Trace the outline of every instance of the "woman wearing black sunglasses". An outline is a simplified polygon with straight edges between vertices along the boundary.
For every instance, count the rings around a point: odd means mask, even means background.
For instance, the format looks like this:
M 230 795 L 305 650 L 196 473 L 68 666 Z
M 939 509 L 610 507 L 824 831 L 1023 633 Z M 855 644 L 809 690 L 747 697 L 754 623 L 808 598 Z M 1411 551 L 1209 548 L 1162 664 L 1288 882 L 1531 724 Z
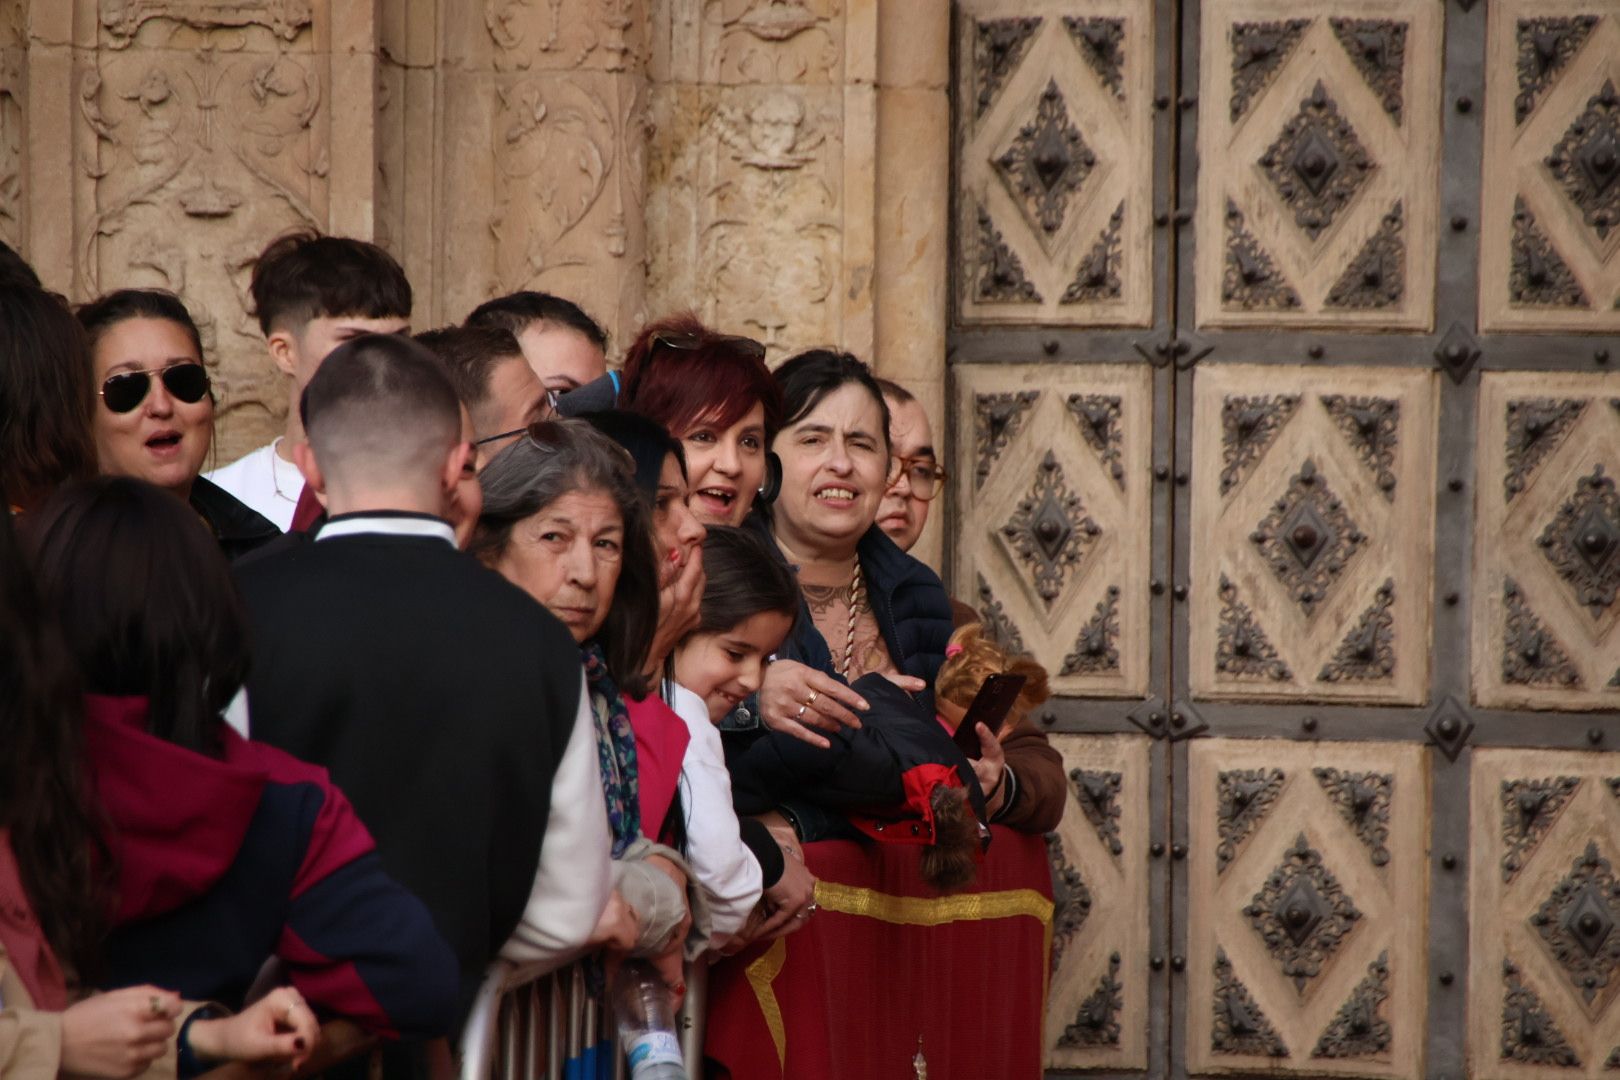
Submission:
M 185 499 L 210 527 L 228 558 L 234 558 L 275 538 L 280 532 L 273 524 L 200 475 L 211 454 L 215 404 L 210 379 L 203 362 L 200 334 L 184 305 L 174 294 L 159 290 L 127 289 L 113 292 L 79 308 L 77 313 L 91 344 L 92 375 L 98 392 L 93 422 L 101 473 L 139 478 Z

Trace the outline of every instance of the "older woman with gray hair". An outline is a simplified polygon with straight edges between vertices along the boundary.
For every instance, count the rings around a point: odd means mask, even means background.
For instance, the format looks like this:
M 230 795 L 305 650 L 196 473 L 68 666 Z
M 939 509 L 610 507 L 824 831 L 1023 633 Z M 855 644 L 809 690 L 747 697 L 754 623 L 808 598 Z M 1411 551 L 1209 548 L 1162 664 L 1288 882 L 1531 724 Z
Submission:
M 644 697 L 649 689 L 645 672 L 658 617 L 659 587 L 649 512 L 635 485 L 631 458 L 622 448 L 581 420 L 558 420 L 532 424 L 525 435 L 503 451 L 479 474 L 485 501 L 469 552 L 540 602 L 567 627 L 581 649 L 595 723 L 602 784 L 612 835 L 615 883 L 641 923 L 632 953 L 651 958 L 676 994 L 683 992 L 681 961 L 705 947 L 709 927 L 700 889 L 688 889 L 691 871 L 679 853 L 644 837 L 636 743 L 624 696 Z

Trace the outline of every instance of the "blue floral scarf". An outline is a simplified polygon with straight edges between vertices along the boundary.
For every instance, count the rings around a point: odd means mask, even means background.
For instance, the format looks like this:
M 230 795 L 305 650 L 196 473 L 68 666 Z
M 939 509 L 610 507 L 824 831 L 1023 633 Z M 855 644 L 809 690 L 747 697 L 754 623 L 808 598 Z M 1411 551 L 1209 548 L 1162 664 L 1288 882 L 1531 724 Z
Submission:
M 609 673 L 601 647 L 593 641 L 581 650 L 596 730 L 600 772 L 608 816 L 613 837 L 612 856 L 618 859 L 633 841 L 641 835 L 639 797 L 634 733 L 625 704 Z

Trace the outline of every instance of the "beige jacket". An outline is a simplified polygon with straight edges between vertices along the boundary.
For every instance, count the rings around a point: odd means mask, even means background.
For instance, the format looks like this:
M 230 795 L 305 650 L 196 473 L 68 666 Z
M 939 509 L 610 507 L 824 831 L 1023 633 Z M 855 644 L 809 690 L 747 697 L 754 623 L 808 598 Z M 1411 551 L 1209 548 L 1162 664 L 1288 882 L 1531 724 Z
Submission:
M 0 1080 L 53 1080 L 59 1075 L 61 1047 L 61 1014 L 33 1009 L 32 999 L 8 962 L 4 948 L 0 945 Z M 138 1076 L 137 1080 L 174 1080 L 177 1076 L 177 1047 L 172 1039 L 163 1055 Z M 176 1032 L 201 1003 L 185 1002 L 176 1023 Z

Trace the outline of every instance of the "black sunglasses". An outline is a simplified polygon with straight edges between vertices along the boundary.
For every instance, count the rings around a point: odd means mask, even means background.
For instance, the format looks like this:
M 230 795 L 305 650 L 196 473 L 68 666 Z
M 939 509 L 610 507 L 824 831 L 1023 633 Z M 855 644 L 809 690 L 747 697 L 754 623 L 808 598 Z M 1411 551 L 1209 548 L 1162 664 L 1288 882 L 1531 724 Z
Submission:
M 660 332 L 653 337 L 648 349 L 649 357 L 656 348 L 663 347 L 679 351 L 690 351 L 708 347 L 731 348 L 754 359 L 763 361 L 767 352 L 766 346 L 757 340 L 741 335 L 700 335 Z
M 167 392 L 182 403 L 193 404 L 201 401 L 210 391 L 210 379 L 204 366 L 198 363 L 184 363 L 165 368 L 155 372 L 146 370 L 123 372 L 111 376 L 101 385 L 100 396 L 111 413 L 122 414 L 135 410 L 146 398 L 151 388 L 152 374 L 157 373 Z

